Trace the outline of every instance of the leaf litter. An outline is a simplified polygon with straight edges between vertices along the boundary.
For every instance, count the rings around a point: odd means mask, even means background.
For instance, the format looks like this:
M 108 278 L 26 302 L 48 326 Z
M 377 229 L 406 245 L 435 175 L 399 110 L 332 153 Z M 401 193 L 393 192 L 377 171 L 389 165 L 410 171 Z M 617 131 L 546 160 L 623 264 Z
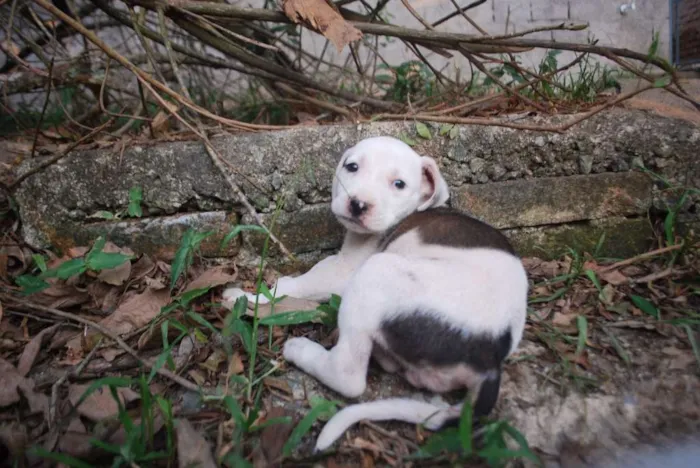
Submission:
M 250 460 L 257 466 L 271 466 L 283 460 L 303 460 L 329 411 L 335 410 L 335 396 L 309 378 L 283 364 L 280 349 L 288 334 L 305 335 L 330 347 L 338 337 L 325 322 L 324 304 L 287 297 L 257 309 L 261 324 L 257 336 L 249 336 L 251 320 L 241 318 L 230 333 L 232 313 L 217 306 L 224 286 L 235 282 L 252 291 L 257 271 L 197 258 L 182 269 L 106 242 L 100 252 L 129 256 L 129 261 L 114 266 L 108 258 L 99 259 L 107 268 L 45 279 L 49 287 L 29 296 L 3 295 L 0 319 L 0 337 L 12 346 L 0 346 L 0 410 L 21 424 L 1 424 L 0 442 L 16 452 L 38 436 L 52 434 L 51 450 L 87 460 L 106 455 L 91 442 L 97 436 L 104 443 L 127 442 L 141 423 L 152 424 L 152 453 L 167 451 L 170 442 L 181 467 L 186 461 L 214 467 L 214 460 Z M 649 397 L 648 383 L 664 370 L 666 392 L 676 392 L 673 382 L 698 383 L 700 364 L 692 344 L 700 325 L 700 288 L 697 250 L 689 250 L 681 262 L 669 266 L 667 257 L 653 258 L 616 268 L 590 257 L 571 255 L 555 260 L 524 258 L 531 282 L 531 311 L 522 345 L 506 368 L 499 412 L 517 426 L 541 454 L 562 452 L 561 446 L 552 446 L 556 430 L 569 434 L 576 431 L 557 422 L 547 431 L 530 427 L 528 418 L 553 418 L 543 397 L 567 404 L 574 398 L 602 398 L 639 389 L 640 398 Z M 342 450 L 328 460 L 329 466 L 398 464 L 429 436 L 408 426 L 389 422 L 386 426 L 362 425 L 342 440 Z M 95 329 L 32 309 L 27 303 L 65 310 L 98 324 L 137 348 L 142 361 L 151 360 L 211 392 L 235 396 L 226 410 L 193 396 L 172 381 L 150 374 L 121 347 Z M 6 249 L 8 289 L 18 290 L 10 281 L 29 272 L 39 273 L 41 260 L 20 249 Z M 364 400 L 416 392 L 391 376 L 372 371 Z M 251 349 L 257 345 L 258 356 L 252 376 L 261 384 L 254 421 L 246 422 L 234 408 L 246 403 L 245 389 L 251 364 Z M 93 246 L 72 249 L 60 258 L 43 252 L 47 272 L 73 260 L 78 265 L 86 264 Z M 676 398 L 687 414 L 700 411 L 700 401 Z M 663 414 L 669 419 L 679 412 L 671 396 Z M 129 385 L 106 384 L 92 389 L 104 379 L 131 379 Z M 636 281 L 669 268 L 671 273 L 647 283 Z M 56 408 L 58 427 L 48 428 L 50 408 Z M 277 273 L 268 268 L 263 276 L 272 285 Z M 238 314 L 254 316 L 253 304 L 247 304 Z M 54 402 L 50 388 L 63 378 Z M 246 427 L 249 434 L 237 439 L 236 427 Z M 179 271 L 171 293 L 171 271 Z M 145 374 L 141 392 L 136 379 Z

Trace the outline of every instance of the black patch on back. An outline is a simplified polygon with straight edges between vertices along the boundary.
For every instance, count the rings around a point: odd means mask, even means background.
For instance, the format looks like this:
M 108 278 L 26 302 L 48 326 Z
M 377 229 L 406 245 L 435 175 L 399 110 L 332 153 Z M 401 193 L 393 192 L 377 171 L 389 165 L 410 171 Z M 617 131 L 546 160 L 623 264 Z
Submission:
M 515 251 L 507 237 L 497 229 L 484 222 L 451 208 L 439 207 L 411 214 L 388 231 L 383 237 L 379 245 L 379 251 L 384 251 L 390 243 L 397 239 L 402 235 L 414 229 L 418 229 L 419 235 L 423 243 L 458 248 L 489 248 L 504 251 L 516 256 Z
M 512 337 L 509 329 L 495 337 L 485 334 L 463 333 L 448 322 L 431 313 L 417 311 L 409 314 L 401 314 L 383 321 L 381 330 L 389 349 L 399 357 L 409 363 L 416 365 L 421 363 L 434 366 L 445 366 L 463 363 L 468 365 L 478 372 L 485 372 L 491 370 L 499 370 L 511 347 Z

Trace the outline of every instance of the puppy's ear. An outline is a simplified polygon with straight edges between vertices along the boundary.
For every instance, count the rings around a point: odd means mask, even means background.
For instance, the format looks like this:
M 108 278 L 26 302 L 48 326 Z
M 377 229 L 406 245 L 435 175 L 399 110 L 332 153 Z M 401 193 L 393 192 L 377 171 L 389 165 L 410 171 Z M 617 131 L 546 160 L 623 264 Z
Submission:
M 426 209 L 443 205 L 449 198 L 449 189 L 447 184 L 440 172 L 435 160 L 424 155 L 421 159 L 422 172 L 421 195 L 421 203 L 416 210 L 422 211 Z

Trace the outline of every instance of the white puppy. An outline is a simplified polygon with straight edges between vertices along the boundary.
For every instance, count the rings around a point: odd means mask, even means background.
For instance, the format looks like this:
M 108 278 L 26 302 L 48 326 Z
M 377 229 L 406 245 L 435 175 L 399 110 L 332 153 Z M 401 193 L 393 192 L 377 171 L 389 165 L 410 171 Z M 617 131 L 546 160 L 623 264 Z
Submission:
M 522 337 L 526 315 L 528 284 L 524 268 L 506 238 L 494 228 L 448 208 L 440 208 L 449 198 L 448 188 L 434 160 L 414 152 L 408 145 L 394 138 L 382 137 L 365 139 L 342 155 L 332 187 L 332 211 L 348 231 L 339 254 L 323 259 L 304 275 L 279 279 L 276 294 L 325 301 L 334 293 L 343 296 L 338 318 L 339 340 L 330 351 L 305 338 L 291 338 L 284 344 L 283 357 L 343 396 L 355 398 L 363 394 L 371 355 L 388 372 L 400 372 L 413 386 L 440 393 L 468 388 L 476 417 L 488 415 L 498 398 L 502 361 L 515 349 Z M 446 408 L 410 399 L 391 399 L 349 406 L 336 414 L 322 430 L 315 448 L 325 450 L 349 427 L 360 420 L 398 420 L 424 424 L 431 429 L 439 429 L 446 421 L 460 417 L 461 404 Z M 224 305 L 231 307 L 237 298 L 246 293 L 236 288 L 224 291 Z

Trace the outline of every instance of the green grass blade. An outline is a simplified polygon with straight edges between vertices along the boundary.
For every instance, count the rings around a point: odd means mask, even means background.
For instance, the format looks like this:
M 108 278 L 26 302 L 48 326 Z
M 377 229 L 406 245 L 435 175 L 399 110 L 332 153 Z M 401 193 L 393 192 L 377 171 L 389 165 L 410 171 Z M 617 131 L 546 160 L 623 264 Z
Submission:
M 325 400 L 325 401 L 320 402 L 310 410 L 294 429 L 285 443 L 283 449 L 283 454 L 288 457 L 299 444 L 304 435 L 308 433 L 308 432 L 316 421 L 322 414 L 333 410 L 337 406 L 337 402 Z

